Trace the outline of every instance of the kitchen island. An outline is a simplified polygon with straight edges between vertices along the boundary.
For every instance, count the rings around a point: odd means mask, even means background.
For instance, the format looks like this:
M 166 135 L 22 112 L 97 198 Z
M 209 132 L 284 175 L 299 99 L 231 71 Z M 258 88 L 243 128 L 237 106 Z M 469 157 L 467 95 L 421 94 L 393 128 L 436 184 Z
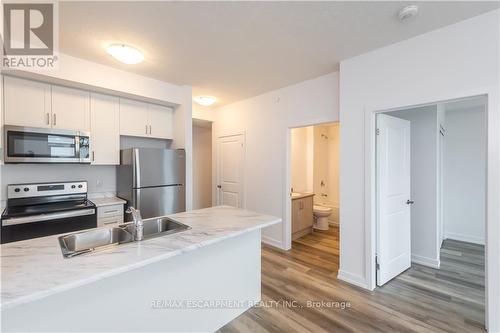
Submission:
M 168 216 L 192 228 L 179 233 L 121 245 L 102 251 L 67 259 L 63 258 L 57 236 L 52 236 L 1 245 L 1 298 L 2 332 L 15 331 L 164 331 L 215 331 L 260 300 L 260 233 L 262 228 L 281 222 L 279 218 L 225 206 L 220 206 Z

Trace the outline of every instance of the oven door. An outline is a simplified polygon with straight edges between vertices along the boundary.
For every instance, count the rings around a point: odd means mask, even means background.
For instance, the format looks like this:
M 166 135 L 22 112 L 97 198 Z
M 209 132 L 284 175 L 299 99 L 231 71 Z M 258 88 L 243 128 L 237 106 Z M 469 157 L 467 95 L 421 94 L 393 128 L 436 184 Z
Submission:
M 5 163 L 81 163 L 87 161 L 80 158 L 80 148 L 81 140 L 78 131 L 72 131 L 38 128 L 31 128 L 15 126 L 5 126 Z
M 84 209 L 29 216 L 11 218 L 2 220 L 1 235 L 1 244 L 6 243 L 23 240 L 53 235 L 97 227 L 96 208 L 90 208 Z

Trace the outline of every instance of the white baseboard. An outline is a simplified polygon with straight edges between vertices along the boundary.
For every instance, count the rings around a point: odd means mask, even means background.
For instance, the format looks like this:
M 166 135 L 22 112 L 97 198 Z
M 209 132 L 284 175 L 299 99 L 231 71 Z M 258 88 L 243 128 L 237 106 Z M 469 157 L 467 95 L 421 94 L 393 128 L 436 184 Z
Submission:
M 261 241 L 266 244 L 283 250 L 286 250 L 284 246 L 283 242 L 277 240 L 264 235 L 262 235 Z
M 367 283 L 363 277 L 359 275 L 350 273 L 340 270 L 338 272 L 337 279 L 338 279 L 356 286 L 360 287 L 364 289 L 370 289 Z
M 412 254 L 411 257 L 411 261 L 414 263 L 433 268 L 439 269 L 440 267 L 440 260 L 434 258 L 430 258 Z
M 452 233 L 448 233 L 448 232 L 444 234 L 444 239 L 449 239 L 466 242 L 483 245 L 485 245 L 485 239 L 481 237 L 472 236 L 460 234 Z

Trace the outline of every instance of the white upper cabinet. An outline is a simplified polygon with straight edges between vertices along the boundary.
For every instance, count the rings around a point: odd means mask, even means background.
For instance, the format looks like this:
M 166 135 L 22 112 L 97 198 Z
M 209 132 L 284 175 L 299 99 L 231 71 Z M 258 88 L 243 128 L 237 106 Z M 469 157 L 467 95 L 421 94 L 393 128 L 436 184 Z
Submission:
M 137 136 L 149 136 L 149 115 L 148 104 L 142 102 L 121 98 L 120 99 L 120 135 Z
M 52 86 L 52 128 L 85 131 L 90 131 L 90 99 L 89 92 L 87 91 L 59 86 Z
M 53 128 L 84 131 L 90 131 L 90 123 L 89 92 L 82 90 L 52 85 L 40 82 L 5 76 L 4 79 L 4 100 L 5 124 L 21 126 Z
M 148 108 L 149 109 L 150 129 L 149 133 L 151 137 L 157 138 L 168 139 L 173 139 L 173 131 L 172 127 L 173 121 L 173 110 L 170 108 L 162 106 L 150 104 Z
M 120 162 L 120 124 L 120 109 L 119 98 L 95 93 L 91 93 L 90 98 L 91 122 L 91 136 L 92 164 L 99 165 L 118 165 Z
M 6 76 L 4 78 L 4 100 L 5 124 L 30 127 L 51 127 L 51 86 L 45 83 Z
M 120 98 L 120 135 L 147 137 L 166 139 L 173 139 L 173 131 L 172 127 L 173 121 L 173 110 L 170 108 L 158 105 L 151 104 L 143 102 Z
M 174 110 L 168 107 L 129 99 L 94 93 L 84 90 L 55 85 L 9 76 L 4 76 L 3 83 L 4 124 L 31 127 L 51 128 L 89 132 L 92 138 L 93 164 L 119 164 L 120 135 L 166 139 L 173 139 L 173 122 Z

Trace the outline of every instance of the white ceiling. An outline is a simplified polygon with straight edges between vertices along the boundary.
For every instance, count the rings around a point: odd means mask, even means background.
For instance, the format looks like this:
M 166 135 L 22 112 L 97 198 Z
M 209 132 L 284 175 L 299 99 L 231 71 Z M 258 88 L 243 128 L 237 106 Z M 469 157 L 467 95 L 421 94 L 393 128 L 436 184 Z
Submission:
M 402 24 L 396 18 L 397 10 L 410 3 L 406 2 L 116 2 L 60 2 L 60 49 L 64 53 L 173 83 L 193 85 L 193 95 L 204 94 L 213 95 L 219 98 L 219 105 L 226 104 L 334 71 L 341 60 L 448 25 L 499 7 L 499 2 L 416 2 L 421 10 L 416 20 Z M 136 65 L 122 65 L 105 53 L 103 46 L 115 42 L 123 42 L 137 47 L 145 53 L 146 62 Z

